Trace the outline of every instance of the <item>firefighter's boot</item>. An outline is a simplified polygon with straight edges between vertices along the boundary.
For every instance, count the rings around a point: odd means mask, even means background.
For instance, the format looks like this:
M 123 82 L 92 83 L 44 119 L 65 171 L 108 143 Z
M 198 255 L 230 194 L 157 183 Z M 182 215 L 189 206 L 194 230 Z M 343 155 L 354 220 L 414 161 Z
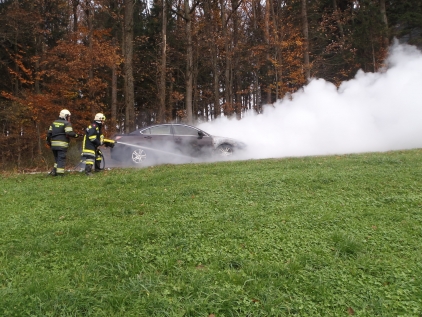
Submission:
M 100 162 L 102 161 L 96 161 L 94 167 L 95 165 L 95 172 L 101 172 L 102 170 L 100 166 Z
M 88 164 L 86 164 L 85 167 L 85 174 L 88 176 L 92 176 L 92 165 Z
M 57 176 L 57 169 L 58 168 L 54 167 L 53 168 L 50 172 L 49 174 L 52 176 Z

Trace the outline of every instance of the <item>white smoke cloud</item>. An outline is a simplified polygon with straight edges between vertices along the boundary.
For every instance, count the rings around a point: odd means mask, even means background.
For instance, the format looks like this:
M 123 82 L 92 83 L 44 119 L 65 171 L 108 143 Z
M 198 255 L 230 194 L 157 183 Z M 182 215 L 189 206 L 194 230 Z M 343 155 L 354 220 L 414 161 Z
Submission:
M 413 46 L 397 44 L 397 42 L 391 47 L 386 67 L 383 71 L 375 73 L 366 73 L 359 71 L 353 79 L 343 83 L 338 89 L 332 84 L 322 79 L 314 79 L 301 90 L 292 95 L 292 101 L 287 98 L 280 100 L 272 106 L 265 106 L 263 114 L 247 113 L 242 120 L 223 118 L 210 122 L 202 123 L 198 127 L 212 134 L 236 138 L 248 144 L 248 148 L 242 159 L 296 156 L 325 155 L 409 149 L 422 147 L 422 53 Z

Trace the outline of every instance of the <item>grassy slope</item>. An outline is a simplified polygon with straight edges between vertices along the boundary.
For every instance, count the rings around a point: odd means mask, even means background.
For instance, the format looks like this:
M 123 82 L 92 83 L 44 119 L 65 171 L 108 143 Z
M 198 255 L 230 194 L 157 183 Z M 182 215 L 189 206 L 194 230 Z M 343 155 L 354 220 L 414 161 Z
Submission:
M 112 170 L 88 179 L 82 174 L 72 174 L 62 179 L 38 175 L 22 175 L 3 178 L 0 199 L 0 316 L 197 316 L 290 316 L 422 316 L 422 258 L 421 253 L 422 231 L 422 149 L 402 152 L 323 157 L 249 161 L 194 165 L 167 165 L 137 170 Z

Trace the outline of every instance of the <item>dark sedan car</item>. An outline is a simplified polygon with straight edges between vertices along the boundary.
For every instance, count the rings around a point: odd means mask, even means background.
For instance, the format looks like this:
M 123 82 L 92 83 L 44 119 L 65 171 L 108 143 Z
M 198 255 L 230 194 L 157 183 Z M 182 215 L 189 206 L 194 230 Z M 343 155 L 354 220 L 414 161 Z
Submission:
M 128 134 L 116 134 L 113 138 L 116 142 L 115 146 L 111 149 L 111 155 L 112 159 L 137 164 L 157 162 L 165 162 L 177 160 L 182 161 L 191 158 L 210 158 L 216 155 L 220 157 L 225 157 L 230 156 L 236 151 L 245 148 L 246 145 L 242 142 L 230 138 L 213 136 L 198 128 L 184 124 L 160 124 L 136 130 Z

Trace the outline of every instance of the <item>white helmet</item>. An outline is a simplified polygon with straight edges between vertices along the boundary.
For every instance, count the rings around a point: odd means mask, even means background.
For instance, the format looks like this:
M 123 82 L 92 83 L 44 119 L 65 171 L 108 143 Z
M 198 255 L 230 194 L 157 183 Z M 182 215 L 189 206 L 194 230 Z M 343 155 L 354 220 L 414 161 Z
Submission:
M 94 118 L 94 121 L 105 121 L 106 119 L 105 115 L 101 113 L 97 113 Z
M 61 110 L 61 111 L 59 115 L 59 117 L 63 119 L 68 120 L 68 117 L 72 116 L 71 115 L 70 111 L 66 110 L 68 109 L 65 109 Z

